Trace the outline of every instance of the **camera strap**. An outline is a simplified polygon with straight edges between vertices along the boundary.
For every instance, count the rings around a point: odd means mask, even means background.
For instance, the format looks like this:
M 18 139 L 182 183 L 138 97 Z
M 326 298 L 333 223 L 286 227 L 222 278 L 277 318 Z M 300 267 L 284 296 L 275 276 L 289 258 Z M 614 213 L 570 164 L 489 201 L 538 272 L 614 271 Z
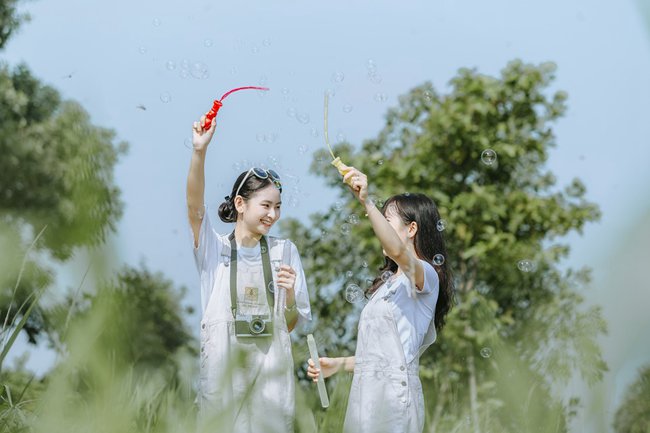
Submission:
M 274 283 L 272 279 L 271 267 L 268 244 L 265 236 L 261 236 L 260 240 L 261 258 L 263 270 L 265 285 L 264 289 L 266 293 L 269 306 L 270 315 L 273 316 L 274 294 L 275 290 Z M 230 280 L 231 308 L 233 317 L 236 317 L 237 305 L 237 250 L 234 230 L 229 236 L 231 250 L 230 255 Z

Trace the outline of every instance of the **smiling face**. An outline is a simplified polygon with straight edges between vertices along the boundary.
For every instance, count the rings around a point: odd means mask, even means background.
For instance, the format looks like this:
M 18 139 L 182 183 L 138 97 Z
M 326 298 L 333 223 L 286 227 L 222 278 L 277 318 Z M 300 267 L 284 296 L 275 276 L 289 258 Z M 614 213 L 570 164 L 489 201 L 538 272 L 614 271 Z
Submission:
M 273 225 L 280 217 L 281 199 L 279 190 L 274 185 L 270 184 L 252 194 L 248 200 L 244 200 L 240 195 L 236 199 L 236 206 L 238 214 L 238 224 L 243 224 L 244 228 L 250 233 L 256 235 L 267 235 Z

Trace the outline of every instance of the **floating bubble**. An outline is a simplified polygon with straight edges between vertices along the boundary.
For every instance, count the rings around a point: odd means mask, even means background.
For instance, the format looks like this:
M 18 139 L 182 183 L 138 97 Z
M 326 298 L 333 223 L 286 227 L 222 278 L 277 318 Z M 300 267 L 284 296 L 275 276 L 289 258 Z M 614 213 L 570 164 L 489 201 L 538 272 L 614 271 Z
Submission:
M 348 113 L 350 113 L 353 109 L 352 105 L 348 104 L 345 104 L 343 107 L 343 112 Z
M 344 133 L 342 132 L 338 132 L 336 136 L 336 139 L 338 143 L 344 142 L 346 139 L 346 137 Z
M 176 64 L 174 61 L 170 60 L 166 62 L 166 66 L 167 70 L 172 71 L 176 69 Z
M 346 278 L 352 278 L 353 276 L 353 272 L 351 271 L 347 271 L 346 274 Z
M 171 95 L 167 92 L 163 92 L 160 96 L 160 100 L 164 103 L 169 103 L 171 100 Z
M 374 99 L 377 102 L 383 102 L 387 101 L 387 96 L 383 93 L 379 92 L 375 94 Z
M 439 265 L 440 265 L 444 264 L 445 260 L 445 257 L 441 254 L 435 254 L 433 260 L 434 264 Z
M 267 249 L 266 247 L 262 245 L 260 248 L 262 254 L 266 253 Z
M 371 286 L 373 285 L 374 281 L 372 279 L 368 278 L 365 281 L 366 286 L 370 287 Z
M 426 91 L 425 90 L 424 95 L 425 100 L 430 101 L 432 100 L 433 96 L 431 92 L 430 91 Z
M 189 77 L 190 73 L 188 69 L 181 69 L 179 72 L 179 76 L 184 79 Z
M 326 93 L 328 97 L 334 97 L 336 94 L 336 90 L 334 89 L 329 89 L 324 93 Z
M 306 153 L 308 149 L 308 146 L 304 144 L 300 144 L 302 145 L 299 145 L 298 150 L 299 154 L 302 155 Z
M 363 261 L 362 266 L 363 268 L 367 268 L 368 267 L 368 263 L 365 261 Z
M 258 54 L 260 50 L 258 46 L 253 46 L 251 49 L 251 53 L 254 54 Z
M 436 225 L 437 230 L 440 231 L 444 231 L 447 225 L 447 224 L 446 220 L 442 219 L 439 219 Z
M 345 235 L 347 235 L 350 233 L 351 229 L 350 225 L 346 223 L 343 223 L 341 226 L 341 233 Z
M 484 358 L 490 358 L 492 354 L 492 350 L 488 347 L 485 347 L 480 350 L 480 355 Z
M 338 211 L 341 211 L 343 208 L 343 203 L 340 201 L 338 201 L 334 203 L 334 209 Z
M 319 131 L 315 128 L 311 128 L 310 132 L 311 136 L 315 138 L 319 137 Z
M 290 93 L 290 89 L 285 87 L 281 89 L 281 94 L 286 96 L 287 95 Z
M 351 284 L 346 287 L 345 292 L 345 297 L 348 302 L 353 303 L 360 302 L 363 298 L 363 291 L 357 284 Z
M 381 84 L 382 80 L 382 76 L 373 71 L 368 73 L 368 79 L 374 84 Z
M 275 286 L 273 281 L 270 281 L 267 287 L 270 293 L 274 293 L 275 291 Z
M 184 141 L 184 146 L 189 149 L 193 149 L 192 143 L 191 139 L 187 138 L 185 138 Z
M 286 112 L 287 116 L 292 117 L 296 117 L 296 109 L 291 107 L 289 108 L 288 108 Z
M 190 73 L 194 78 L 199 79 L 207 79 L 209 76 L 208 66 L 205 64 L 201 62 L 195 62 L 194 64 L 193 62 L 191 69 L 190 68 Z
M 264 40 L 263 38 L 262 44 L 263 46 L 268 47 L 271 45 L 271 41 L 270 38 L 265 38 Z
M 377 164 L 381 166 L 381 164 L 382 166 L 384 162 L 381 158 L 380 160 L 378 160 Z
M 523 259 L 517 262 L 517 268 L 523 272 L 530 272 L 534 270 L 535 266 L 534 262 L 528 259 Z
M 213 40 L 208 38 L 204 40 L 204 46 L 207 47 L 212 47 L 213 45 Z
M 152 21 L 153 26 L 158 27 L 162 24 L 161 23 L 160 19 L 156 18 L 155 17 Z
M 296 115 L 296 118 L 300 123 L 305 124 L 309 123 L 310 119 L 310 118 L 309 114 L 305 113 L 301 113 Z
M 351 224 L 355 225 L 359 223 L 359 218 L 357 214 L 351 214 L 348 218 L 348 220 Z
M 223 259 L 224 264 L 227 268 L 229 266 L 230 262 L 230 257 L 228 256 L 224 256 Z
M 147 53 L 147 48 L 143 46 L 139 47 L 139 53 L 144 55 L 145 54 Z
M 383 282 L 387 282 L 391 277 L 393 274 L 393 272 L 389 271 L 383 271 L 380 277 Z
M 481 161 L 486 165 L 490 166 L 494 164 L 496 162 L 497 158 L 497 154 L 494 150 L 490 149 L 486 149 L 482 152 L 481 157 Z
M 332 82 L 337 83 L 339 83 L 343 81 L 345 77 L 343 73 L 341 72 L 337 72 L 333 73 L 331 78 Z

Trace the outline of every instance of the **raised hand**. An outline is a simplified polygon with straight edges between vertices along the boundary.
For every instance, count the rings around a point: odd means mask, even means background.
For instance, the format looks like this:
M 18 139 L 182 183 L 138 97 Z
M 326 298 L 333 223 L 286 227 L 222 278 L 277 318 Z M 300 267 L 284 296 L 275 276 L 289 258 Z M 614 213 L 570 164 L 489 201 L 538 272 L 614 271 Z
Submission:
M 214 134 L 216 127 L 216 119 L 213 120 L 210 127 L 205 130 L 202 125 L 204 125 L 206 120 L 206 116 L 205 115 L 201 117 L 200 121 L 196 121 L 193 123 L 192 130 L 193 133 L 192 142 L 194 149 L 202 151 L 206 149 L 210 142 Z

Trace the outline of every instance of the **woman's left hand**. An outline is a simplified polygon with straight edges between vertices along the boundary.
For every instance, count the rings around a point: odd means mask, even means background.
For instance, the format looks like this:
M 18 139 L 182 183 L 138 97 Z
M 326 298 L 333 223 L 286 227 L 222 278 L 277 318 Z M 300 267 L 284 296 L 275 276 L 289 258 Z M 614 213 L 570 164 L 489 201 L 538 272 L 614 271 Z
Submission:
M 354 194 L 361 203 L 361 204 L 365 205 L 368 195 L 368 183 L 367 176 L 363 173 L 357 169 L 353 167 L 346 167 L 347 172 L 343 178 L 344 183 L 345 182 L 349 184 Z
M 296 274 L 295 270 L 288 265 L 284 264 L 280 266 L 280 268 L 277 273 L 277 285 L 282 288 L 286 289 L 286 300 L 287 306 L 294 305 L 295 303 L 295 297 L 294 288 L 296 280 Z

